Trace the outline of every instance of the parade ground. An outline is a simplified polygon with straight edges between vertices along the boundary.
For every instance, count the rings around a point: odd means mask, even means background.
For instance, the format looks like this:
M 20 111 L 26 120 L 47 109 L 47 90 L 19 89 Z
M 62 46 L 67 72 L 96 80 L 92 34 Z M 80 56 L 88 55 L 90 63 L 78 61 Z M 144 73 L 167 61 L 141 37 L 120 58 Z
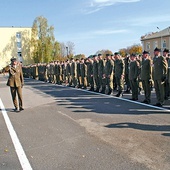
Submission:
M 20 112 L 13 112 L 14 109 L 9 88 L 6 84 L 7 80 L 7 75 L 0 75 L 0 154 L 0 170 L 68 170 L 160 170 L 170 170 L 170 99 L 166 101 L 164 107 L 157 107 L 153 105 L 156 103 L 156 97 L 153 89 L 152 94 L 151 103 L 150 105 L 142 103 L 143 95 L 140 95 L 138 101 L 129 100 L 132 94 L 125 94 L 121 99 L 110 95 L 106 95 L 85 90 L 48 83 L 32 79 L 25 79 L 25 84 L 23 88 L 23 94 L 24 110 Z

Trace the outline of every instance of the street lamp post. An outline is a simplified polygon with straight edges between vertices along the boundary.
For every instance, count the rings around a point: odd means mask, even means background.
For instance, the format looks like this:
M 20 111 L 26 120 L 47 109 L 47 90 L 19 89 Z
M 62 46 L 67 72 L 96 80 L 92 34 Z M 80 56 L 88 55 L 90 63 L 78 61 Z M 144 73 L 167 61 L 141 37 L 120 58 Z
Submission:
M 66 47 L 67 55 L 68 58 L 68 47 Z
M 42 57 L 41 55 L 42 58 L 41 60 L 43 64 L 44 61 L 44 57 L 43 53 L 44 51 L 42 50 L 44 50 L 43 46 L 44 46 L 42 41 L 42 45 L 41 49 Z

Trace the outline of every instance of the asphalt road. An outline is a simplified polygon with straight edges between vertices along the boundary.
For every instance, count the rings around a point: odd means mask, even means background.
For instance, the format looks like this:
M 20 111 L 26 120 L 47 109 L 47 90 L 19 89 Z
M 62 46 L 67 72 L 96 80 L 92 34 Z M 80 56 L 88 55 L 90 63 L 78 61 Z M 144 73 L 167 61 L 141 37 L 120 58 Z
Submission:
M 145 170 L 149 169 L 158 170 L 170 170 L 170 111 L 166 108 L 160 108 L 143 104 L 125 99 L 118 99 L 114 97 L 95 93 L 87 91 L 63 86 L 59 86 L 30 79 L 25 79 L 25 86 L 23 87 L 24 111 L 16 113 L 12 111 L 13 107 L 9 87 L 6 86 L 7 77 L 0 74 L 0 97 L 1 101 L 0 128 L 0 170 L 18 170 L 22 169 L 47 170 Z M 9 118 L 14 132 L 9 129 L 8 124 L 6 120 L 5 115 Z M 15 136 L 13 141 L 11 135 Z M 21 148 L 16 148 L 20 144 Z M 26 156 L 23 155 L 22 148 Z M 18 140 L 19 144 L 14 141 Z

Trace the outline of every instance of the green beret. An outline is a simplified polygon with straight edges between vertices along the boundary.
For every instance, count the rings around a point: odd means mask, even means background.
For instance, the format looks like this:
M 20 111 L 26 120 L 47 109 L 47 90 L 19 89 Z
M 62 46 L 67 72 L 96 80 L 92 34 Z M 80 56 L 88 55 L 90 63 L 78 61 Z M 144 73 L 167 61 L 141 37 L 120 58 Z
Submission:
M 12 59 L 11 57 L 11 62 L 17 61 L 17 59 L 13 57 Z
M 156 47 L 154 50 L 154 51 L 158 51 L 161 52 L 161 49 L 160 49 Z
M 149 52 L 144 50 L 143 53 L 144 54 L 149 54 Z
M 114 55 L 119 55 L 120 53 L 119 52 L 115 52 Z
M 165 48 L 163 52 L 169 53 L 169 50 Z

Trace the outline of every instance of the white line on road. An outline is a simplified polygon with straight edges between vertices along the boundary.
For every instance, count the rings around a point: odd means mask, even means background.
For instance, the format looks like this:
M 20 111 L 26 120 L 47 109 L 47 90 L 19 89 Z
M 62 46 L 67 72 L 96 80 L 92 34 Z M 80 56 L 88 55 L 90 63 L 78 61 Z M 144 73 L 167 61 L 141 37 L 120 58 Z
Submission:
M 23 169 L 24 170 L 32 170 L 32 168 L 28 160 L 24 151 L 20 142 L 14 129 L 8 116 L 4 106 L 0 97 L 0 106 L 2 113 L 3 116 L 8 129 L 10 135 L 16 151 L 18 157 L 21 165 Z
M 168 112 L 170 112 L 170 110 L 162 107 L 155 106 L 148 104 L 143 103 L 136 101 L 130 100 L 125 98 L 117 97 L 110 95 L 108 95 L 104 94 L 91 91 L 89 91 L 82 89 L 75 89 L 77 90 L 84 91 L 89 93 L 96 94 L 103 96 L 107 96 L 107 97 L 116 99 L 129 102 L 134 103 L 140 105 L 146 106 L 152 108 L 165 111 Z M 71 86 L 70 88 L 72 88 Z

